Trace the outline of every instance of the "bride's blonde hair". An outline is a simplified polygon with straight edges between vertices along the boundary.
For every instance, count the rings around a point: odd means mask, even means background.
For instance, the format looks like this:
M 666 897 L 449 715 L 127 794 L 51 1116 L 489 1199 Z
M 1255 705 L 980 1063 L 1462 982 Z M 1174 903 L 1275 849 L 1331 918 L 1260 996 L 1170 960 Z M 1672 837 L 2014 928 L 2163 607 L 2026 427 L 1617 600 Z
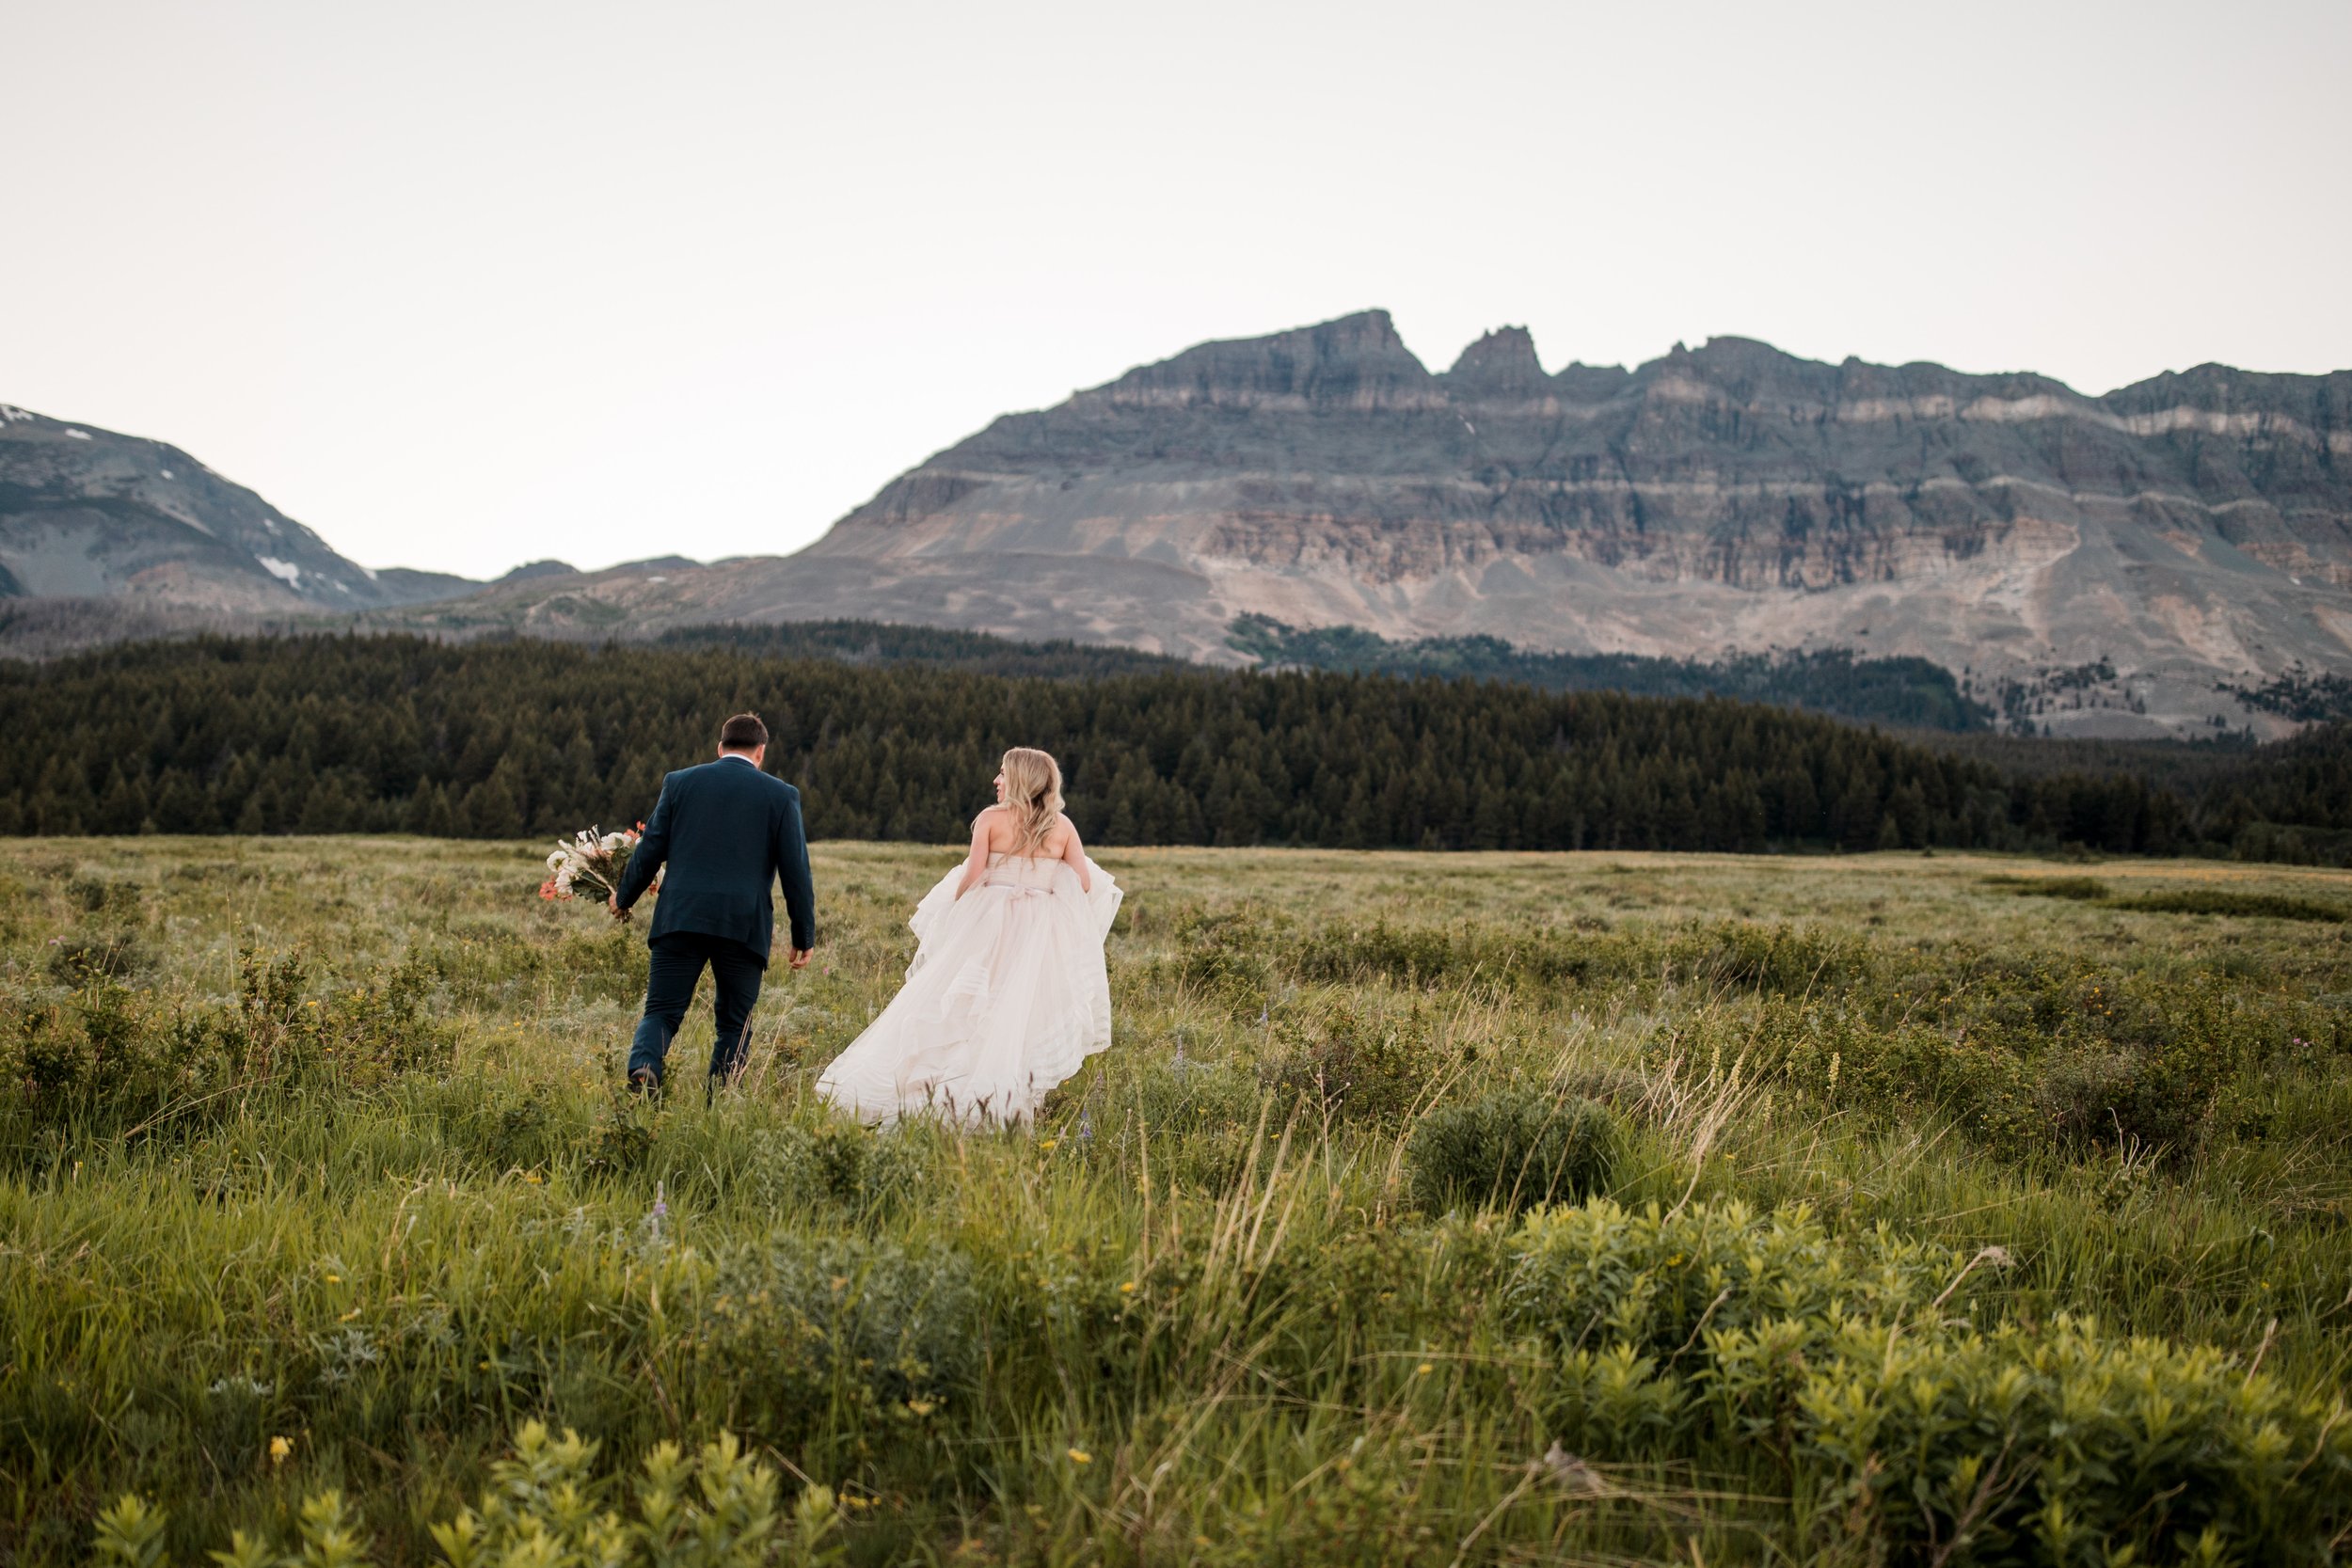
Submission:
M 1006 785 L 1006 807 L 1014 814 L 1016 825 L 1016 853 L 1032 853 L 1042 847 L 1063 805 L 1060 770 L 1054 757 L 1041 750 L 1018 746 L 1002 754 L 1001 770 Z

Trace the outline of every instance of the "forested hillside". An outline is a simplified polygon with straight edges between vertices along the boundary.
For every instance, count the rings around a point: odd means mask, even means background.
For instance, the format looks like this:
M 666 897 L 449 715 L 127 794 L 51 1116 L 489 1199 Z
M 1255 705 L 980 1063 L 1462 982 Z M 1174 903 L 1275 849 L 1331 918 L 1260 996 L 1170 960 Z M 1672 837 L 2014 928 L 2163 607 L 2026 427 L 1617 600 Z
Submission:
M 1403 675 L 1457 676 L 1519 682 L 1550 690 L 1609 690 L 1653 696 L 1721 696 L 1797 707 L 1868 722 L 1955 732 L 1980 730 L 1989 726 L 1994 712 L 1965 695 L 1949 671 L 1923 657 L 1858 657 L 1846 649 L 1731 656 L 1714 662 L 1622 654 L 1576 655 L 1522 650 L 1496 637 L 1473 636 L 1396 641 L 1350 626 L 1300 629 L 1264 616 L 1246 615 L 1234 621 L 1227 641 L 1263 665 Z
M 819 658 L 864 665 L 920 664 L 991 674 L 1070 678 L 1088 678 L 1186 668 L 1186 661 L 1113 644 L 1083 643 L 1065 639 L 1032 641 L 1015 641 L 975 631 L 861 620 L 826 620 L 779 623 L 730 623 L 677 627 L 653 639 L 655 645 L 669 648 L 726 648 L 771 658 Z
M 2199 816 L 2203 832 L 2212 838 L 2232 844 L 2246 857 L 2338 864 L 2352 863 L 2352 724 L 2341 721 L 2312 728 L 2292 739 L 2258 750 L 2244 765 L 2219 778 L 2201 794 Z
M 769 766 L 804 789 L 811 830 L 821 836 L 959 841 L 1007 744 L 1042 744 L 1065 762 L 1073 816 L 1096 842 L 1511 847 L 2015 847 L 2069 843 L 2163 854 L 2194 845 L 2194 821 L 2177 796 L 2125 776 L 2010 780 L 1985 765 L 1816 717 L 1729 702 L 1542 692 L 1517 686 L 1301 673 L 1263 675 L 1183 670 L 1082 681 L 1009 678 L 931 668 L 763 659 L 739 651 L 321 637 L 139 644 L 0 673 L 0 832 L 400 832 L 498 837 L 622 822 L 649 813 L 664 771 L 708 756 L 719 720 L 740 707 L 762 712 L 776 734 Z M 2256 812 L 2292 805 L 2265 796 Z

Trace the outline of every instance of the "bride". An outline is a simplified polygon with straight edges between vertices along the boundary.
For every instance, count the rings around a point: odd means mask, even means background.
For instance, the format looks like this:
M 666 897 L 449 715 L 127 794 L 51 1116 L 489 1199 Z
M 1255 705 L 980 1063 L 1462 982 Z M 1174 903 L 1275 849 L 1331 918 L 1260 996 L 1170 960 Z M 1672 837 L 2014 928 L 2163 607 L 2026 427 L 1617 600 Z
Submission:
M 1060 770 L 1051 754 L 1028 747 L 1007 751 L 994 783 L 998 803 L 976 818 L 967 859 L 922 898 L 909 923 L 919 942 L 900 992 L 819 1078 L 818 1093 L 865 1120 L 887 1125 L 903 1116 L 928 1110 L 962 1126 L 1028 1123 L 1044 1096 L 1110 1042 L 1111 1023 L 1104 941 L 1123 895 L 1114 879 L 1088 857 L 1062 806 Z

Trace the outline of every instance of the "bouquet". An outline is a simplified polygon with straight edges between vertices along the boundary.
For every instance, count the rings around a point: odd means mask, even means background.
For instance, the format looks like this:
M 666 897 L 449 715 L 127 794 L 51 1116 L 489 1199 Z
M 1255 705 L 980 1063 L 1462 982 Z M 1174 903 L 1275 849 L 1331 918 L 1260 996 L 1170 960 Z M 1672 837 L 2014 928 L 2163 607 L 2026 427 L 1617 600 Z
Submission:
M 615 895 L 623 880 L 629 859 L 639 842 L 643 827 L 641 822 L 636 830 L 600 833 L 596 827 L 578 832 L 570 841 L 559 841 L 558 847 L 546 860 L 549 875 L 538 892 L 543 900 L 569 900 L 584 895 L 602 904 Z M 658 891 L 659 877 L 649 891 Z

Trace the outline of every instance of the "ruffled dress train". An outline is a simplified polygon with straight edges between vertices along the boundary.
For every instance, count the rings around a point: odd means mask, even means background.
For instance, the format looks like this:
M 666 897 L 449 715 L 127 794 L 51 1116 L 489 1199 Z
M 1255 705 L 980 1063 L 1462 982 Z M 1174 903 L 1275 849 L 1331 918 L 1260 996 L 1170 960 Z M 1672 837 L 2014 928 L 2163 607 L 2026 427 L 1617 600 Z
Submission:
M 958 899 L 961 865 L 923 897 L 909 923 L 919 942 L 900 991 L 860 1037 L 827 1068 L 818 1085 L 820 1095 L 869 1123 L 888 1125 L 902 1117 L 927 1113 L 961 1126 L 1028 1123 L 1045 1096 L 1111 1041 L 1111 1015 L 1104 943 L 1124 895 L 1111 877 L 1089 860 L 1089 892 L 1068 863 L 994 855 L 979 882 Z

